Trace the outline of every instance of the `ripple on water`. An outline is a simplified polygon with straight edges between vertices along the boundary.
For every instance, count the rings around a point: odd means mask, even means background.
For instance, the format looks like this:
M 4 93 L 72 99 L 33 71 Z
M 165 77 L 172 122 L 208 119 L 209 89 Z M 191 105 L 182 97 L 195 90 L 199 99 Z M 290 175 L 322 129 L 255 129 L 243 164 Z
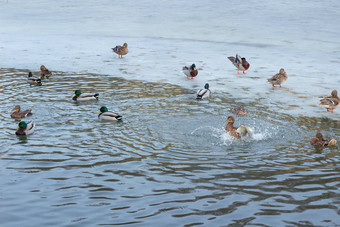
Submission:
M 200 101 L 195 100 L 195 92 L 175 85 L 125 80 L 107 75 L 55 73 L 51 78 L 43 80 L 43 86 L 31 86 L 26 83 L 27 70 L 2 69 L 0 86 L 4 91 L 1 98 L 3 110 L 0 116 L 0 144 L 1 198 L 0 217 L 3 223 L 14 226 L 25 225 L 124 225 L 132 224 L 157 225 L 160 219 L 166 226 L 172 223 L 216 225 L 237 224 L 296 225 L 307 222 L 316 225 L 340 223 L 338 207 L 339 199 L 339 146 L 318 150 L 310 146 L 308 141 L 319 130 L 330 136 L 340 135 L 339 121 L 328 118 L 297 116 L 273 112 L 258 99 L 245 104 L 249 114 L 244 117 L 236 116 L 235 126 L 243 124 L 250 126 L 254 132 L 253 138 L 243 141 L 236 140 L 225 132 L 225 119 L 231 114 L 227 109 L 240 103 L 221 94 L 215 94 L 210 100 Z M 17 104 L 35 111 L 29 118 L 36 122 L 36 132 L 28 137 L 19 138 L 14 135 L 15 128 L 20 120 L 10 119 L 10 111 Z M 112 122 L 98 119 L 96 111 L 103 105 L 123 115 L 123 122 Z M 99 100 L 85 103 L 72 102 L 71 98 L 75 89 L 101 94 Z

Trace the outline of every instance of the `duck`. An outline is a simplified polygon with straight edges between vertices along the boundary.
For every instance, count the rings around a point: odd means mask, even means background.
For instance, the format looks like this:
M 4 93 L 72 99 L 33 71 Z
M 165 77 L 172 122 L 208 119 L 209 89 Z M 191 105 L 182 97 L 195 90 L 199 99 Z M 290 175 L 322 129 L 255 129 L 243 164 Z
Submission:
M 22 118 L 32 115 L 33 111 L 34 110 L 30 109 L 24 111 L 20 111 L 21 109 L 20 105 L 16 105 L 13 109 L 12 111 L 15 111 L 11 113 L 11 117 L 14 118 Z
M 247 115 L 247 111 L 245 109 L 243 105 L 241 105 L 238 107 L 229 108 L 228 110 L 235 114 L 240 115 Z
M 237 54 L 236 53 L 236 57 L 231 56 L 227 58 L 233 63 L 233 64 L 237 69 L 237 74 L 240 75 L 239 70 L 242 70 L 244 75 L 245 74 L 247 73 L 245 71 L 249 69 L 250 65 L 246 60 L 246 58 L 243 58 Z
M 310 144 L 316 147 L 318 147 L 322 148 L 335 145 L 337 142 L 334 138 L 328 139 L 324 139 L 322 134 L 319 132 L 317 132 L 315 137 L 314 137 L 310 140 Z
M 268 83 L 271 83 L 274 88 L 276 86 L 274 85 L 279 85 L 281 89 L 282 86 L 280 85 L 288 79 L 286 78 L 288 78 L 286 73 L 284 69 L 282 67 L 279 72 L 279 73 L 276 74 L 272 77 L 268 79 Z
M 33 76 L 32 72 L 29 72 L 27 79 L 27 82 L 32 85 L 42 85 L 41 79 L 37 77 Z
M 45 77 L 46 75 L 47 78 L 51 76 L 52 74 L 52 72 L 51 72 L 43 65 L 42 64 L 40 68 L 41 72 L 41 77 Z
M 113 52 L 117 54 L 118 54 L 119 59 L 120 58 L 123 58 L 123 55 L 126 55 L 128 52 L 128 44 L 126 43 L 124 43 L 123 46 L 121 46 L 117 45 L 116 47 L 112 48 Z
M 233 123 L 234 125 L 235 120 L 233 116 L 229 116 L 225 122 L 227 124 L 225 128 L 226 132 L 237 139 L 240 139 L 246 136 L 247 136 L 251 137 L 253 133 L 251 128 L 247 126 L 243 125 L 238 126 L 240 127 L 234 127 Z
M 27 124 L 25 121 L 21 121 L 21 123 L 20 121 L 17 127 L 16 135 L 21 136 L 25 135 L 29 135 L 33 133 L 34 131 L 35 125 L 33 121 L 29 121 Z
M 190 65 L 192 66 L 184 66 L 182 69 L 185 75 L 186 75 L 188 80 L 191 80 L 198 75 L 198 71 L 195 64 Z
M 77 101 L 85 101 L 94 100 L 98 100 L 99 94 L 97 93 L 82 93 L 81 90 L 75 90 L 75 92 L 74 92 L 72 100 Z
M 102 106 L 99 111 L 96 112 L 99 113 L 98 118 L 106 120 L 116 121 L 118 120 L 122 120 L 122 116 L 117 113 L 110 111 L 107 110 L 109 109 L 105 106 Z
M 209 84 L 207 83 L 206 83 L 203 89 L 198 90 L 197 93 L 196 99 L 200 99 L 209 98 L 211 93 L 211 92 L 209 88 Z
M 328 112 L 330 109 L 333 114 L 334 112 L 333 110 L 337 108 L 340 104 L 340 98 L 338 96 L 337 90 L 333 90 L 331 94 L 331 96 L 326 96 L 321 99 L 319 105 L 325 107 L 327 110 Z

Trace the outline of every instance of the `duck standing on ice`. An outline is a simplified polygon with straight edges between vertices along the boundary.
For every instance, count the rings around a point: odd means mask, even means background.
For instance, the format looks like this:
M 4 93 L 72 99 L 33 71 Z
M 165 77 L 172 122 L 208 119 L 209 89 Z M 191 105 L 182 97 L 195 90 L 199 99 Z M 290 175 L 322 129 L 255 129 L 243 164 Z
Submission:
M 121 46 L 117 45 L 116 47 L 112 48 L 113 52 L 117 54 L 119 55 L 117 56 L 121 59 L 122 59 L 124 54 L 125 56 L 128 52 L 128 44 L 126 43 L 124 43 L 123 46 Z
M 274 88 L 275 86 L 276 85 L 280 85 L 278 86 L 282 87 L 281 85 L 284 81 L 288 80 L 286 79 L 288 78 L 286 73 L 284 69 L 282 67 L 279 72 L 280 73 L 275 74 L 272 78 L 268 79 L 268 83 L 271 83 Z
M 242 70 L 244 75 L 245 74 L 247 73 L 245 71 L 249 69 L 250 65 L 246 60 L 246 58 L 242 58 L 237 54 L 236 53 L 236 57 L 230 56 L 232 57 L 228 57 L 228 58 L 233 64 L 237 69 L 237 74 L 240 75 L 239 69 L 240 70 Z
M 188 80 L 194 79 L 194 76 L 195 78 L 198 74 L 198 71 L 195 64 L 190 65 L 192 66 L 184 66 L 182 69 L 184 73 L 187 77 Z
M 331 94 L 331 96 L 324 96 L 322 100 L 321 98 L 319 105 L 324 107 L 328 110 L 327 111 L 331 110 L 332 114 L 334 112 L 333 110 L 337 108 L 340 104 L 340 98 L 338 96 L 337 90 L 333 90 Z

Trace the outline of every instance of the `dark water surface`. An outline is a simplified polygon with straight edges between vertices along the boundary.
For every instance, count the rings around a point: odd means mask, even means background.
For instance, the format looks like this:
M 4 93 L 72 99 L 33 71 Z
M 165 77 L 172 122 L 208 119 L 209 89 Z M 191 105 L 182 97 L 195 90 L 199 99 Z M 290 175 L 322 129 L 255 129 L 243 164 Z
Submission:
M 133 81 L 105 75 L 87 74 L 68 74 L 56 71 L 51 78 L 43 80 L 43 86 L 31 86 L 26 83 L 27 70 L 0 69 L 1 110 L 0 133 L 0 226 L 93 226 L 97 225 L 192 226 L 196 225 L 211 226 L 245 225 L 276 226 L 335 226 L 340 224 L 340 155 L 339 146 L 318 150 L 308 144 L 318 129 L 327 136 L 333 136 L 340 140 L 340 122 L 330 112 L 330 117 L 295 116 L 274 112 L 260 102 L 242 103 L 225 95 L 214 94 L 209 101 L 195 101 L 195 91 L 168 84 Z M 244 104 L 250 113 L 245 117 L 236 116 L 236 125 L 247 124 L 254 130 L 254 138 L 246 141 L 236 141 L 224 132 L 224 122 L 229 114 L 228 107 Z M 22 139 L 14 135 L 19 120 L 9 118 L 12 108 L 18 104 L 24 109 L 31 108 L 36 112 L 25 120 L 33 119 L 36 124 L 36 133 Z M 113 122 L 98 120 L 96 111 L 103 105 L 123 115 L 123 122 Z M 71 100 L 74 90 L 79 88 L 84 92 L 97 92 L 101 94 L 98 101 L 76 103 Z

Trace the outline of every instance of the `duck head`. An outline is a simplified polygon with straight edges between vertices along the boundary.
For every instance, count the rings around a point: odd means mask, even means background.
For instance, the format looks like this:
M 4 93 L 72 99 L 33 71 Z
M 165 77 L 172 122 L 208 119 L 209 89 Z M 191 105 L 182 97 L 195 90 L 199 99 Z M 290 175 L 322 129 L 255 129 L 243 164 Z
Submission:
M 190 68 L 193 70 L 196 70 L 196 65 L 194 64 L 192 64 Z
M 331 94 L 332 96 L 332 97 L 336 98 L 338 95 L 337 90 L 333 90 Z
M 32 73 L 30 71 L 28 74 L 28 77 L 33 77 Z
M 209 84 L 207 82 L 204 87 L 205 89 L 209 89 Z
M 226 123 L 234 123 L 235 121 L 235 120 L 233 116 L 229 116 L 225 122 Z
M 279 72 L 281 74 L 285 74 L 285 71 L 282 67 Z
M 18 124 L 17 129 L 21 128 L 19 129 L 26 129 L 27 127 L 27 123 L 24 121 L 22 121 Z
M 42 71 L 46 70 L 46 67 L 43 65 L 42 64 L 40 68 L 41 70 Z
M 98 114 L 100 112 L 105 113 L 103 112 L 108 112 L 108 108 L 106 106 L 102 106 L 98 112 L 97 110 Z
M 318 131 L 315 137 L 319 140 L 321 141 L 324 140 L 323 135 L 319 132 Z
M 81 90 L 75 90 L 73 97 L 77 96 L 77 97 L 81 95 Z
M 11 110 L 13 111 L 20 112 L 21 107 L 19 106 L 21 105 L 17 105 Z
M 128 46 L 127 42 L 126 44 L 125 42 L 123 45 L 124 48 L 127 48 Z

